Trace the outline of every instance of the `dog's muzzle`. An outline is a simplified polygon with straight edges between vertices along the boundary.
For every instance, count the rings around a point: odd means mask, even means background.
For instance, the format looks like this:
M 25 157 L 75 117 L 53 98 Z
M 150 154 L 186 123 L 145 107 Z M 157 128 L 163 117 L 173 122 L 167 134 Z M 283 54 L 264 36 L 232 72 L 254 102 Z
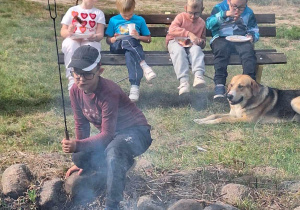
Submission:
M 231 94 L 226 94 L 226 96 L 231 105 L 234 105 L 239 103 L 243 101 L 243 97 L 242 97 L 238 100 L 237 101 L 233 101 L 234 96 Z

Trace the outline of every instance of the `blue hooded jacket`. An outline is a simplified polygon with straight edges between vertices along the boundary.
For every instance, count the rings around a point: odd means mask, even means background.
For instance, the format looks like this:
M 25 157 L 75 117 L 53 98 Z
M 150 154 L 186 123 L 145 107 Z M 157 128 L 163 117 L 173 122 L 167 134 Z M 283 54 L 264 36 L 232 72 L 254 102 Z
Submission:
M 206 21 L 206 28 L 212 32 L 213 37 L 210 42 L 211 44 L 217 37 L 224 37 L 232 35 L 240 35 L 244 36 L 248 34 L 251 34 L 253 38 L 253 42 L 257 42 L 259 39 L 259 29 L 253 11 L 246 5 L 245 9 L 238 20 L 234 21 L 232 17 L 226 17 L 226 13 L 229 9 L 229 4 L 228 6 L 227 0 L 225 0 L 221 3 L 216 5 L 212 10 L 211 15 Z

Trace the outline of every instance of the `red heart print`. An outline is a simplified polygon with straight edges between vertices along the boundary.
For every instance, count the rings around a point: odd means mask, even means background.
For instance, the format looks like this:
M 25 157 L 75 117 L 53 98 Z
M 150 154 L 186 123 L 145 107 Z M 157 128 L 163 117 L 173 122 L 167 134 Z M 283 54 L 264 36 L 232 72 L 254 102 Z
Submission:
M 73 17 L 78 16 L 78 12 L 74 11 L 72 11 L 72 15 Z
M 96 24 L 95 21 L 89 21 L 89 25 L 91 26 L 92 29 Z
M 87 13 L 81 13 L 81 17 L 84 19 L 86 19 L 88 15 Z
M 74 19 L 72 19 L 72 24 L 76 23 L 77 21 Z
M 97 18 L 96 17 L 96 14 L 92 13 L 89 13 L 89 16 L 93 19 Z
M 87 22 L 88 21 L 82 21 L 81 25 L 84 27 L 85 25 L 86 27 Z
M 83 34 L 86 30 L 86 27 L 79 27 L 80 30 Z

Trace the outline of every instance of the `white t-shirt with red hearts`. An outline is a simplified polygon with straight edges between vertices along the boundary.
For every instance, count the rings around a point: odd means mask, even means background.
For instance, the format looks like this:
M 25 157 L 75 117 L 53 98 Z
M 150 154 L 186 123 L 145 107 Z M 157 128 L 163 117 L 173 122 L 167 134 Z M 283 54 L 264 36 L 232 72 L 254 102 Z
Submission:
M 105 26 L 105 17 L 104 13 L 100 10 L 94 7 L 91 9 L 84 9 L 79 5 L 69 8 L 68 10 L 64 16 L 61 22 L 61 24 L 63 24 L 68 25 L 73 24 L 76 26 L 74 32 L 76 34 L 93 34 L 96 32 L 97 24 L 98 23 L 104 24 Z M 81 24 L 73 18 L 76 16 L 80 18 L 82 22 Z

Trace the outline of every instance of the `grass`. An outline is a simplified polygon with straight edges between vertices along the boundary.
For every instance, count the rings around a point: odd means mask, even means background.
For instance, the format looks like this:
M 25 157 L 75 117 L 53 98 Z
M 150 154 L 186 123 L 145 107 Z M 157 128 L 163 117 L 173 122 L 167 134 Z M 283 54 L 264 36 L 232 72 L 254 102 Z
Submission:
M 173 67 L 153 67 L 159 76 L 151 86 L 143 80 L 141 88 L 141 100 L 136 104 L 145 114 L 152 127 L 153 144 L 144 156 L 154 164 L 157 172 L 166 171 L 191 169 L 211 165 L 222 165 L 227 168 L 234 169 L 243 174 L 251 173 L 255 167 L 272 167 L 278 169 L 278 174 L 270 179 L 275 181 L 287 179 L 299 179 L 300 170 L 299 165 L 300 125 L 295 123 L 271 124 L 264 125 L 247 123 L 199 126 L 191 120 L 219 112 L 224 113 L 229 111 L 229 106 L 212 103 L 213 89 L 213 82 L 206 77 L 208 87 L 200 91 L 192 90 L 191 95 L 185 98 L 178 98 L 177 82 Z M 46 6 L 21 0 L 3 0 L 1 4 L 5 10 L 0 9 L 0 29 L 1 33 L 0 46 L 0 137 L 1 141 L 0 153 L 4 154 L 11 151 L 24 151 L 35 154 L 43 152 L 61 152 L 60 141 L 64 135 L 64 128 L 58 70 L 56 60 L 53 23 L 49 16 Z M 279 25 L 277 38 L 263 38 L 257 43 L 256 48 L 274 48 L 287 55 L 288 61 L 287 65 L 265 65 L 261 82 L 266 85 L 282 89 L 300 89 L 299 78 L 298 74 L 300 67 L 299 27 L 285 28 Z M 116 81 L 127 76 L 127 71 L 125 67 L 106 67 L 103 76 Z M 73 137 L 73 118 L 66 88 L 68 83 L 64 77 L 64 67 L 62 66 L 63 85 L 65 89 L 66 108 L 68 129 Z M 164 39 L 153 38 L 153 43 L 144 45 L 145 50 L 165 50 Z M 228 81 L 234 75 L 242 72 L 240 66 L 230 66 Z M 255 209 L 256 204 L 251 201 L 245 200 L 240 206 L 250 209 Z M 127 79 L 119 84 L 125 91 L 129 92 L 129 85 Z M 58 4 L 58 16 L 66 11 L 66 7 Z M 206 73 L 209 77 L 213 77 L 213 67 L 207 67 Z M 14 161 L 1 165 L 1 171 Z M 204 148 L 207 152 L 198 151 L 197 146 Z M 31 199 L 33 203 L 35 192 L 31 192 Z M 107 50 L 108 46 L 103 43 L 103 49 Z M 59 37 L 59 49 L 62 41 Z M 59 20 L 55 23 L 60 27 Z M 93 128 L 92 133 L 98 132 Z

